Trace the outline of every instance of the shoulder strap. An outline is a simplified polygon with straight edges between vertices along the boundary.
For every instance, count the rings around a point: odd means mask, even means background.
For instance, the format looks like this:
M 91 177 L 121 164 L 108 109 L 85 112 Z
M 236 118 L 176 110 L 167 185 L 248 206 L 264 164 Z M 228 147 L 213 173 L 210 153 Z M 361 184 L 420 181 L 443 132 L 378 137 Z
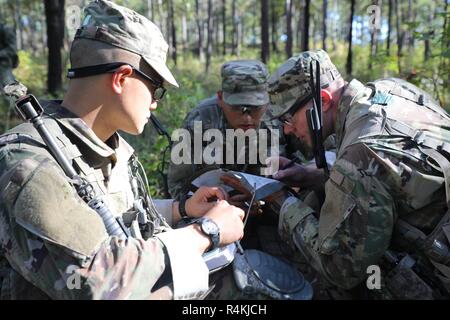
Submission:
M 450 115 L 442 108 L 439 105 L 430 95 L 421 89 L 414 85 L 402 79 L 394 78 L 386 78 L 388 79 L 383 79 L 373 82 L 373 84 L 376 88 L 380 96 L 385 95 L 392 95 L 400 97 L 413 102 L 419 105 L 423 106 L 440 115 L 445 118 L 450 119 Z
M 0 136 L 0 148 L 12 144 L 25 144 L 48 150 L 46 145 L 35 128 L 30 123 L 23 123 L 4 134 Z M 64 134 L 63 130 L 55 119 L 49 116 L 44 118 L 44 122 L 47 128 L 53 135 L 63 153 L 71 161 L 78 158 L 82 155 L 77 146 L 71 142 L 69 138 Z

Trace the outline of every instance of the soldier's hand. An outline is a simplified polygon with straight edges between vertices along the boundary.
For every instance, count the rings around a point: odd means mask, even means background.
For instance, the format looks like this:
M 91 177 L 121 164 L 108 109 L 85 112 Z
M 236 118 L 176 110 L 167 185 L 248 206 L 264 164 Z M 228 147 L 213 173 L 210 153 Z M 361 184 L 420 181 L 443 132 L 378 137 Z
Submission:
M 207 212 L 205 216 L 211 219 L 218 225 L 220 232 L 220 247 L 234 242 L 238 240 L 242 239 L 244 232 L 243 217 L 244 219 L 244 211 L 237 207 L 231 205 L 226 201 L 220 199 L 211 210 Z
M 228 202 L 232 205 L 236 206 L 244 210 L 244 211 L 248 210 L 248 203 L 251 201 L 252 195 L 240 182 L 237 178 L 231 176 L 225 175 L 220 176 L 220 180 L 227 185 L 233 187 L 239 194 L 230 195 Z M 255 201 L 252 206 L 250 210 L 250 215 L 256 215 L 262 213 L 262 211 L 260 208 L 260 203 L 257 201 Z
M 279 159 L 279 165 L 280 169 L 275 173 L 273 174 L 273 178 L 279 180 L 292 187 L 299 187 L 303 189 L 318 189 L 323 188 L 326 179 L 323 170 L 317 169 L 314 164 L 308 165 L 306 166 L 295 163 L 291 165 L 284 169 L 290 162 L 290 160 L 281 156 Z
M 185 205 L 186 211 L 189 217 L 201 217 L 207 213 L 211 209 L 215 206 L 217 201 L 224 200 L 228 200 L 228 195 L 222 188 L 218 187 L 200 187 L 194 194 L 192 197 L 187 200 Z

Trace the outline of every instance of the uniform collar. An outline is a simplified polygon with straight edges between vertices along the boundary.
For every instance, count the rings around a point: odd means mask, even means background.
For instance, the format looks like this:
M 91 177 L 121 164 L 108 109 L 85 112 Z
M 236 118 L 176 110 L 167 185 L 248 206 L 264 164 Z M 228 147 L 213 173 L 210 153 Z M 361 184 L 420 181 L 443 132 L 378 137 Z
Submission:
M 134 152 L 134 150 L 116 131 L 106 143 L 99 139 L 93 131 L 83 120 L 61 105 L 61 101 L 51 101 L 44 107 L 45 113 L 53 118 L 62 126 L 73 134 L 82 145 L 81 147 L 77 142 L 77 146 L 84 150 L 88 149 L 92 153 L 100 158 L 107 158 L 112 161 L 113 165 L 117 162 L 117 156 L 130 158 Z
M 336 138 L 336 144 L 338 151 L 340 147 L 343 139 L 345 128 L 345 123 L 347 115 L 349 112 L 352 104 L 355 99 L 361 91 L 365 89 L 365 85 L 356 79 L 354 79 L 350 82 L 349 82 L 342 95 L 339 101 L 338 108 L 338 113 L 336 122 L 335 126 Z

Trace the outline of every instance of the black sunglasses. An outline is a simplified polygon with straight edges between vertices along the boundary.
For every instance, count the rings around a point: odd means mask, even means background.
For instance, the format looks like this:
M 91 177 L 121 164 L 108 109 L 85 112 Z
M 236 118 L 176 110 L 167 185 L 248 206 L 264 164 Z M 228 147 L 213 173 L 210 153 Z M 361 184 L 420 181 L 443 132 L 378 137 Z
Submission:
M 145 79 L 151 82 L 155 88 L 154 92 L 153 93 L 153 99 L 156 103 L 157 102 L 163 99 L 167 90 L 163 86 L 162 82 L 160 81 L 155 80 L 148 75 L 135 68 L 131 66 L 134 72 L 141 76 Z
M 163 82 L 155 79 L 130 65 L 130 64 L 122 62 L 117 62 L 115 63 L 110 63 L 73 69 L 69 69 L 67 77 L 71 79 L 97 75 L 105 73 L 111 73 L 115 72 L 119 68 L 124 65 L 130 66 L 134 72 L 152 83 L 155 88 L 152 95 L 155 102 L 160 101 L 164 96 L 167 90 L 163 86 Z
M 243 114 L 247 113 L 250 114 L 254 114 L 260 112 L 266 105 L 259 106 L 247 105 L 229 105 L 231 111 L 236 112 L 240 112 Z

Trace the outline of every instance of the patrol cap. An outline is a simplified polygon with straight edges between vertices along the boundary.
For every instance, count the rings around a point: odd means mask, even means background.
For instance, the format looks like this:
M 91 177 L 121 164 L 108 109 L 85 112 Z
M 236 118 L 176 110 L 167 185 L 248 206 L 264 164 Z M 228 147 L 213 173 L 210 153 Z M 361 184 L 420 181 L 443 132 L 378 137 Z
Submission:
M 267 105 L 269 102 L 269 97 L 267 91 L 267 83 L 269 75 L 265 64 L 256 60 L 236 60 L 224 63 L 221 69 L 222 84 L 223 98 L 225 102 L 230 105 L 237 105 L 260 106 Z
M 102 0 L 97 0 L 89 3 L 85 10 L 85 17 L 80 28 L 77 31 L 71 53 L 72 68 L 86 67 L 86 60 L 93 65 L 117 62 L 123 62 L 130 63 L 139 70 L 145 72 L 142 68 L 144 62 L 153 68 L 160 77 L 166 82 L 178 88 L 178 84 L 166 64 L 168 45 L 158 27 L 146 18 L 132 10 L 118 5 L 110 1 Z M 72 57 L 72 52 L 76 46 L 78 40 L 91 40 L 85 41 L 84 46 L 92 46 L 94 51 L 98 42 L 104 45 L 98 45 L 99 49 L 104 49 L 97 52 L 84 52 L 87 57 L 83 58 L 78 55 L 79 59 Z M 84 60 L 83 64 L 76 60 Z M 89 60 L 92 53 L 92 61 Z
M 273 73 L 268 81 L 268 91 L 270 98 L 270 103 L 267 112 L 270 118 L 277 118 L 284 114 L 297 103 L 305 102 L 312 97 L 312 92 L 310 86 L 310 62 L 317 59 L 320 63 L 321 69 L 321 87 L 326 88 L 335 80 L 342 77 L 341 75 L 324 50 L 320 49 L 315 51 L 306 51 L 290 58 Z

